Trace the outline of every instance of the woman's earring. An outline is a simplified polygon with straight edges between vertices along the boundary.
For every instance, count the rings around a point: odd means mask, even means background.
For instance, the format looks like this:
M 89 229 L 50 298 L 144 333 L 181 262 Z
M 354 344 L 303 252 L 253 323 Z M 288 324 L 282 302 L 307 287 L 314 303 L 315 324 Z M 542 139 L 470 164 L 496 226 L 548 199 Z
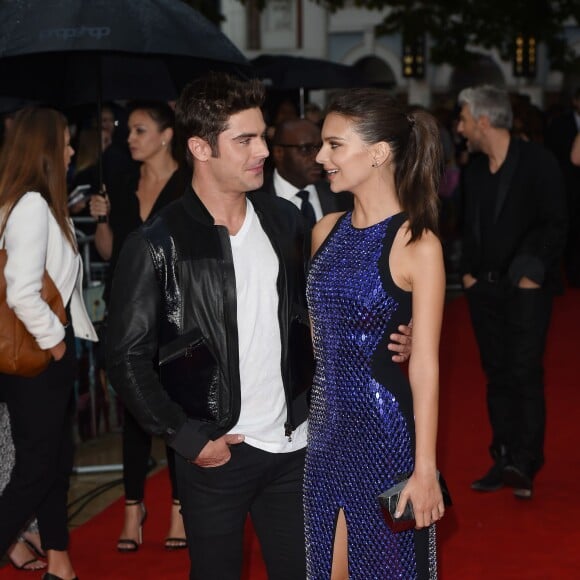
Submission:
M 162 143 L 161 143 L 164 148 L 166 145 L 166 141 L 162 141 Z

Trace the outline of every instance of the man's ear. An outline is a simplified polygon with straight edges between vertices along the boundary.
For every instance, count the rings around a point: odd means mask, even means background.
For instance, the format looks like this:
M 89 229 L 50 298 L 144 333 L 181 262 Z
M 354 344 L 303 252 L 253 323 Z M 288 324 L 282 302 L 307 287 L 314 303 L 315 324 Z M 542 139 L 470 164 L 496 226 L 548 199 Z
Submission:
M 477 120 L 478 127 L 482 130 L 488 130 L 491 126 L 491 124 L 488 116 L 484 115 L 481 115 Z
M 212 155 L 212 151 L 210 146 L 208 142 L 203 139 L 199 137 L 192 137 L 187 140 L 187 147 L 194 159 L 196 159 L 199 161 L 206 162 Z

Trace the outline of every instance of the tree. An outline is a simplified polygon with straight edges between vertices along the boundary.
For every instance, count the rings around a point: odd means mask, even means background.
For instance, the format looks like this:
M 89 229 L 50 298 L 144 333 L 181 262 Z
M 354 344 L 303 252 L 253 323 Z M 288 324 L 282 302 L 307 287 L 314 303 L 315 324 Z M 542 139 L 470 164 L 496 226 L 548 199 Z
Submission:
M 470 45 L 497 49 L 503 58 L 507 60 L 514 57 L 516 37 L 521 35 L 535 38 L 536 43 L 544 43 L 548 48 L 551 68 L 562 71 L 574 65 L 575 58 L 563 35 L 564 24 L 572 18 L 580 25 L 580 2 L 574 0 L 354 0 L 357 6 L 378 10 L 390 9 L 377 29 L 378 34 L 400 32 L 411 38 L 428 33 L 433 43 L 430 58 L 433 63 L 467 64 L 473 55 L 468 49 Z M 343 8 L 346 0 L 317 0 L 332 10 Z
M 468 46 L 482 46 L 488 49 L 496 48 L 504 59 L 508 60 L 514 57 L 516 36 L 533 36 L 538 44 L 543 42 L 547 46 L 552 69 L 565 70 L 578 66 L 578 62 L 563 36 L 563 26 L 570 18 L 580 25 L 580 1 L 576 0 L 315 0 L 333 12 L 353 3 L 358 7 L 385 12 L 385 16 L 377 28 L 377 34 L 401 33 L 408 41 L 428 34 L 432 42 L 430 60 L 435 63 L 447 63 L 458 66 L 468 64 L 474 55 L 468 50 Z M 239 0 L 243 3 L 251 1 L 262 9 L 269 0 Z

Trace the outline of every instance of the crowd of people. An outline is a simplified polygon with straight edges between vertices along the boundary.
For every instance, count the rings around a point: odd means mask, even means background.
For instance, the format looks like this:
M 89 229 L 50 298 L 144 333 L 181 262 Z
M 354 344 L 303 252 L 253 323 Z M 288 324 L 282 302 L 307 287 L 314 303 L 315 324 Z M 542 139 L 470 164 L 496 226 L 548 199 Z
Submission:
M 77 578 L 68 550 L 66 500 L 73 457 L 73 385 L 78 375 L 74 338 L 96 342 L 98 376 L 113 387 L 123 404 L 123 472 L 125 512 L 116 548 L 120 553 L 139 550 L 146 513 L 145 490 L 152 435 L 165 439 L 171 489 L 166 550 L 189 549 L 191 579 L 237 580 L 242 570 L 244 520 L 252 517 L 270 579 L 436 578 L 437 570 L 435 528 L 445 511 L 436 458 L 439 377 L 438 352 L 447 277 L 456 275 L 465 290 L 486 376 L 492 467 L 471 485 L 475 491 L 488 493 L 509 485 L 518 499 L 532 499 L 535 476 L 543 464 L 545 405 L 542 363 L 554 294 L 563 291 L 562 269 L 570 286 L 580 286 L 578 235 L 580 91 L 574 95 L 572 113 L 539 127 L 530 105 L 493 86 L 470 87 L 459 93 L 455 117 L 402 105 L 379 88 L 356 88 L 333 94 L 324 114 L 315 106 L 308 107 L 309 118 L 301 118 L 287 101 L 277 115 L 264 115 L 265 91 L 259 81 L 243 81 L 225 74 L 212 74 L 190 82 L 175 103 L 135 101 L 122 110 L 107 106 L 101 127 L 89 123 L 78 131 L 75 170 L 69 125 L 62 113 L 36 105 L 10 114 L 0 155 L 0 239 L 8 254 L 6 300 L 41 348 L 50 351 L 53 361 L 34 378 L 0 374 L 0 548 L 17 568 L 42 571 L 45 580 Z M 82 300 L 83 269 L 71 215 L 91 215 L 92 256 L 109 264 L 104 294 L 108 314 L 96 332 Z M 413 525 L 397 532 L 388 526 L 377 496 L 405 480 L 394 518 L 412 512 Z M 69 324 L 61 323 L 38 293 L 45 270 L 52 277 L 67 308 Z M 87 182 L 92 194 L 68 207 L 68 191 Z

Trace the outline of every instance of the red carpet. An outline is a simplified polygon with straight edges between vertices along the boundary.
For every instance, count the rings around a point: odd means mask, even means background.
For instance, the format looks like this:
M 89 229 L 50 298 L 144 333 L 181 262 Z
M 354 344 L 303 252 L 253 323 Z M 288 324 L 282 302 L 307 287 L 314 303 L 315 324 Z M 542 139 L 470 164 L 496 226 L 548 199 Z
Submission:
M 547 404 L 546 464 L 536 479 L 534 500 L 528 502 L 516 500 L 508 488 L 492 494 L 479 494 L 468 489 L 470 482 L 487 470 L 490 461 L 486 451 L 491 436 L 485 409 L 485 386 L 465 301 L 461 298 L 449 304 L 445 317 L 441 360 L 442 366 L 439 461 L 454 495 L 455 505 L 448 513 L 450 517 L 440 525 L 441 575 L 442 579 L 560 580 L 580 578 L 580 528 L 577 523 L 580 513 L 580 456 L 578 427 L 580 402 L 580 391 L 578 381 L 580 349 L 580 290 L 568 290 L 566 295 L 556 298 L 545 363 Z
M 492 494 L 478 494 L 468 489 L 471 480 L 481 475 L 489 466 L 487 451 L 489 431 L 486 415 L 484 381 L 464 299 L 458 299 L 447 305 L 441 353 L 442 379 L 439 463 L 453 494 L 454 504 L 439 527 L 441 578 L 445 580 L 563 580 L 580 578 L 580 451 L 579 447 L 580 391 L 577 378 L 580 354 L 580 291 L 569 290 L 565 296 L 557 298 L 546 359 L 548 416 L 545 467 L 537 477 L 534 500 L 528 502 L 516 500 L 508 488 Z M 72 533 L 72 553 L 80 580 L 183 579 L 187 577 L 188 564 L 186 552 L 167 553 L 161 545 L 168 525 L 169 485 L 164 472 L 150 478 L 147 489 L 147 501 L 150 513 L 144 529 L 144 544 L 137 554 L 121 555 L 114 550 L 122 516 L 122 502 L 118 502 Z M 244 580 L 266 580 L 257 542 L 249 527 L 246 539 L 246 566 Z M 38 574 L 24 574 L 5 567 L 0 572 L 0 580 L 35 578 Z

